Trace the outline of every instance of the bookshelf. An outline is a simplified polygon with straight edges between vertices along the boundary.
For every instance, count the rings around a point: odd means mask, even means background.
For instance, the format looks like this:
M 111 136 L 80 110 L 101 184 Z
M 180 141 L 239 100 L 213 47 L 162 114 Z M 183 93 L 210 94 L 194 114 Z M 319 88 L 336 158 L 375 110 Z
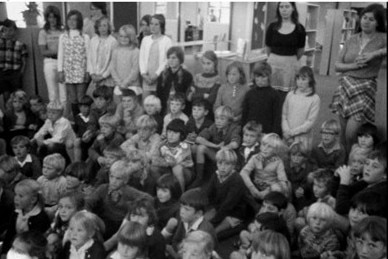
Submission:
M 322 75 L 331 75 L 335 74 L 335 63 L 337 60 L 338 55 L 342 48 L 345 42 L 349 37 L 355 33 L 356 27 L 356 20 L 357 12 L 353 10 L 341 9 L 329 9 L 327 12 L 322 52 L 322 56 L 319 73 Z

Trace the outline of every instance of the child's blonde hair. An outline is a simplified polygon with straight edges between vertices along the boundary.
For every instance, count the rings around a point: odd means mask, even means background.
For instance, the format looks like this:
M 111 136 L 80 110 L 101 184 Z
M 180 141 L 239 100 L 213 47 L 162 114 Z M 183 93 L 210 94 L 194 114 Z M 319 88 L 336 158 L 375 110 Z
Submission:
M 70 220 L 70 224 L 80 224 L 86 231 L 90 238 L 94 238 L 94 236 L 97 240 L 102 241 L 102 235 L 105 231 L 105 225 L 103 221 L 96 215 L 93 213 L 84 210 L 76 213 L 72 216 Z
M 215 113 L 214 111 L 215 116 L 224 116 L 228 118 L 229 122 L 231 122 L 233 120 L 234 114 L 232 110 L 229 106 L 219 106 L 215 111 Z
M 359 156 L 363 158 L 361 159 L 365 162 L 367 158 L 367 154 L 366 154 L 365 150 L 356 147 L 352 149 L 349 155 L 349 164 L 354 160 L 356 156 Z
M 221 162 L 222 161 L 230 163 L 235 165 L 237 162 L 237 156 L 235 152 L 233 150 L 229 149 L 221 149 L 216 153 L 216 157 L 215 157 L 217 162 Z
M 208 233 L 204 231 L 200 230 L 195 230 L 197 231 L 190 232 L 188 233 L 182 242 L 179 251 L 181 255 L 185 249 L 185 246 L 191 247 L 195 250 L 197 258 L 201 258 L 202 259 L 206 258 L 210 258 L 212 253 L 214 249 L 214 241 L 211 235 Z
M 118 160 L 113 163 L 110 168 L 110 173 L 113 172 L 118 173 L 118 175 L 124 178 L 125 182 L 128 182 L 130 176 L 129 173 L 128 163 L 127 160 Z
M 334 134 L 337 135 L 339 134 L 341 129 L 340 126 L 340 125 L 337 120 L 333 119 L 331 119 L 324 122 L 323 123 L 321 127 L 321 133 L 325 132 L 329 132 Z
M 283 159 L 285 155 L 288 151 L 288 147 L 280 137 L 278 134 L 274 133 L 270 133 L 264 135 L 261 141 L 263 145 L 265 143 L 274 148 L 274 150 L 275 154 Z
M 327 204 L 323 202 L 315 202 L 317 203 L 313 203 L 309 208 L 307 214 L 307 221 L 311 221 L 309 220 L 313 217 L 317 217 L 322 218 L 327 220 L 329 224 L 333 222 L 336 214 L 335 215 L 335 211 Z
M 141 168 L 143 168 L 147 165 L 147 161 L 148 161 L 146 157 L 144 152 L 143 151 L 138 149 L 134 149 L 129 152 L 127 156 L 128 160 L 134 162 L 140 162 L 141 166 Z
M 62 155 L 58 153 L 54 153 L 46 156 L 43 161 L 43 164 L 46 164 L 51 166 L 55 168 L 57 171 L 62 173 L 65 169 L 65 165 L 66 165 L 65 159 Z
M 100 117 L 99 121 L 98 121 L 100 125 L 108 125 L 114 129 L 116 129 L 119 122 L 119 118 L 118 120 L 117 116 L 110 114 L 106 114 L 101 117 Z
M 15 185 L 15 189 L 17 188 L 22 189 L 30 193 L 31 195 L 36 196 L 37 200 L 37 205 L 41 208 L 43 208 L 45 204 L 44 198 L 42 194 L 42 191 L 41 186 L 36 180 L 30 179 L 25 179 L 19 182 Z
M 124 32 L 129 39 L 129 44 L 136 47 L 137 45 L 138 47 L 138 42 L 137 38 L 136 31 L 133 25 L 127 24 L 120 27 L 119 32 L 121 31 Z
M 146 114 L 139 117 L 136 122 L 136 126 L 138 130 L 141 129 L 149 129 L 154 133 L 156 132 L 158 125 L 156 121 L 152 116 Z
M 47 110 L 62 111 L 62 112 L 64 111 L 64 107 L 62 103 L 56 100 L 54 101 L 49 102 L 47 106 Z
M 262 231 L 254 232 L 252 247 L 255 252 L 259 252 L 268 256 L 272 256 L 276 259 L 287 259 L 291 258 L 290 246 L 285 236 L 279 233 L 275 232 L 271 230 L 266 230 Z
M 143 102 L 143 105 L 150 104 L 151 104 L 155 105 L 157 112 L 160 113 L 162 107 L 161 105 L 161 101 L 157 96 L 153 95 L 150 95 L 146 97 Z
M 119 231 L 117 236 L 118 242 L 127 246 L 133 246 L 138 248 L 138 252 L 136 256 L 141 256 L 145 254 L 146 253 L 147 243 L 147 235 L 144 226 L 137 222 L 127 221 Z
M 20 100 L 23 106 L 23 108 L 27 108 L 28 102 L 28 98 L 26 92 L 25 92 L 22 90 L 18 90 L 12 93 L 11 93 L 10 97 L 6 104 L 6 107 L 8 111 L 13 111 L 13 101 L 16 99 Z
M 238 71 L 240 75 L 239 82 L 240 85 L 246 84 L 247 80 L 246 79 L 246 75 L 243 68 L 241 64 L 241 62 L 235 61 L 232 62 L 232 63 L 227 66 L 225 75 L 228 77 L 228 75 L 232 69 L 232 68 L 236 68 Z

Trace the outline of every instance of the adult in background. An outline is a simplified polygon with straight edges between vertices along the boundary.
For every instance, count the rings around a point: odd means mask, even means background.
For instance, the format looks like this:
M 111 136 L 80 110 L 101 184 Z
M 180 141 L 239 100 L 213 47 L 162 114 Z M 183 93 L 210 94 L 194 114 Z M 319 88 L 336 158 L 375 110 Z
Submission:
M 141 44 L 140 48 L 139 61 L 140 71 L 143 81 L 142 88 L 143 86 L 143 99 L 147 96 L 151 94 L 155 93 L 156 89 L 157 78 L 162 72 L 165 68 L 167 63 L 167 56 L 166 54 L 168 50 L 172 45 L 172 40 L 167 36 L 165 34 L 166 21 L 164 16 L 161 14 L 156 14 L 152 16 L 150 25 L 151 35 L 144 37 Z
M 44 58 L 43 63 L 43 70 L 47 87 L 49 100 L 51 102 L 58 100 L 66 107 L 66 89 L 64 84 L 59 83 L 57 73 L 57 58 L 59 41 L 59 37 L 63 31 L 60 11 L 57 7 L 49 5 L 46 9 L 44 13 L 45 25 L 44 23 L 43 29 L 39 32 L 38 43 L 41 53 Z
M 95 29 L 95 22 L 104 16 L 107 16 L 107 4 L 104 2 L 91 2 L 90 5 L 91 16 L 85 18 L 83 22 L 84 24 L 83 29 L 83 33 L 87 34 L 91 40 L 96 34 Z
M 141 45 L 142 39 L 146 36 L 150 35 L 151 33 L 150 29 L 151 15 L 147 15 L 149 14 L 145 15 L 141 18 L 139 26 L 139 33 L 137 37 L 139 46 Z
M 299 23 L 299 17 L 295 2 L 280 2 L 277 4 L 276 15 L 277 21 L 270 24 L 266 32 L 265 41 L 268 57 L 269 55 L 268 62 L 271 66 L 273 70 L 271 84 L 278 91 L 280 98 L 279 104 L 282 105 L 288 92 L 295 86 L 295 76 L 300 66 L 299 61 L 304 52 L 306 34 L 304 26 Z
M 332 111 L 339 115 L 341 126 L 342 140 L 348 152 L 355 141 L 355 138 L 359 128 L 364 122 L 375 122 L 375 100 L 377 87 L 377 83 L 376 79 L 382 63 L 387 51 L 386 47 L 387 39 L 385 21 L 385 12 L 384 7 L 380 4 L 371 4 L 364 9 L 361 14 L 360 28 L 360 32 L 352 36 L 346 41 L 344 46 L 335 65 L 336 71 L 342 73 L 340 80 L 340 84 L 333 97 L 333 101 L 331 105 Z

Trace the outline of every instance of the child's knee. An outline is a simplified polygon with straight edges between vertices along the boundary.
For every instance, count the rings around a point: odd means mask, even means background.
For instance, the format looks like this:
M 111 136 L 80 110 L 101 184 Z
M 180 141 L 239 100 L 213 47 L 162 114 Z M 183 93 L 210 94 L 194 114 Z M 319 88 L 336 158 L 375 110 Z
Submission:
M 206 146 L 202 145 L 198 145 L 197 148 L 197 154 L 202 154 L 202 155 L 206 152 L 207 148 Z

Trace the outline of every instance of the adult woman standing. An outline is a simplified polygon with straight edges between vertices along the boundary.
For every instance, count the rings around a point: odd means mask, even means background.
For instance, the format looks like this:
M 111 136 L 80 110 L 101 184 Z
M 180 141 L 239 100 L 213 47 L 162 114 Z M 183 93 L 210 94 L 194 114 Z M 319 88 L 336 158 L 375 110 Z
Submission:
M 270 24 L 266 32 L 265 42 L 268 56 L 268 62 L 272 67 L 273 72 L 271 82 L 272 86 L 278 91 L 281 98 L 280 103 L 282 105 L 287 94 L 295 85 L 295 76 L 300 66 L 298 60 L 302 57 L 304 50 L 306 34 L 305 29 L 299 22 L 299 17 L 295 2 L 278 2 L 276 12 L 277 21 Z
M 43 67 L 45 79 L 48 91 L 48 95 L 50 102 L 52 101 L 59 100 L 65 107 L 66 99 L 66 89 L 64 84 L 60 84 L 58 80 L 57 73 L 57 58 L 59 39 L 60 34 L 63 32 L 62 27 L 60 11 L 57 7 L 53 6 L 48 6 L 44 13 L 45 23 L 43 29 L 39 32 L 38 41 L 39 48 L 41 53 L 44 57 L 44 63 Z
M 162 14 L 156 14 L 152 16 L 150 25 L 151 35 L 144 37 L 140 48 L 140 52 L 139 61 L 140 71 L 143 81 L 143 99 L 147 96 L 156 91 L 156 83 L 158 77 L 164 69 L 166 65 L 167 61 L 167 56 L 166 54 L 168 50 L 172 45 L 171 39 L 165 35 L 164 36 L 166 23 L 165 18 Z
M 385 23 L 385 12 L 384 7 L 380 4 L 371 4 L 364 9 L 361 14 L 361 32 L 354 35 L 346 41 L 335 66 L 337 72 L 341 72 L 340 85 L 334 95 L 331 107 L 333 112 L 338 114 L 341 122 L 342 138 L 348 152 L 353 143 L 358 129 L 363 122 L 374 122 L 375 118 L 375 98 L 377 87 L 377 78 L 383 59 L 386 55 L 386 43 L 387 39 Z
M 151 15 L 149 15 L 147 14 L 142 17 L 140 21 L 140 26 L 139 33 L 137 37 L 139 46 L 141 45 L 142 39 L 146 36 L 150 35 L 151 33 L 150 29 Z
M 90 17 L 86 17 L 83 22 L 84 24 L 83 29 L 83 33 L 87 34 L 91 40 L 96 34 L 95 31 L 95 22 L 104 16 L 107 16 L 107 4 L 104 2 L 91 2 L 90 5 L 91 14 Z

